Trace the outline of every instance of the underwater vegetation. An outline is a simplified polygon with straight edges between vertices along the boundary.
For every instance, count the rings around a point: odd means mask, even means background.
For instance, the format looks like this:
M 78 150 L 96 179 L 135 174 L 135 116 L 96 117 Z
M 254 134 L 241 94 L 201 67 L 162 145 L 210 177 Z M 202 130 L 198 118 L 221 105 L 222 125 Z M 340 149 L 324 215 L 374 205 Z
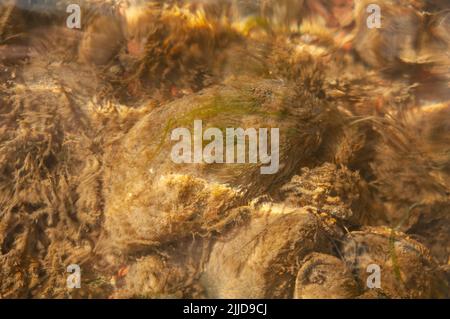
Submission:
M 396 0 L 302 0 L 78 1 L 74 8 L 72 1 L 8 0 L 0 1 L 0 298 L 450 298 L 450 7 L 448 1 Z M 274 174 L 261 174 L 265 161 L 251 161 L 252 142 L 232 143 L 233 149 L 250 152 L 234 163 L 194 161 L 176 164 L 173 159 L 173 129 L 191 129 L 196 121 L 202 121 L 203 131 L 225 133 L 230 128 L 279 129 L 279 136 L 267 140 L 280 146 L 270 156 L 278 165 Z M 191 144 L 208 151 L 219 141 L 193 135 Z M 79 288 L 68 286 L 70 265 L 80 267 Z M 375 12 L 366 9 L 376 3 Z

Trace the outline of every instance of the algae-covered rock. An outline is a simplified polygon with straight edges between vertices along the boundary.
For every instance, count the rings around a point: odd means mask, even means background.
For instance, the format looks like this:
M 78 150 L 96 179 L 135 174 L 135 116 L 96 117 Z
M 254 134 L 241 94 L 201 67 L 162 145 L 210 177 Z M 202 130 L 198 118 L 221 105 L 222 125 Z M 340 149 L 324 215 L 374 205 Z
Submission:
M 177 219 L 184 226 L 183 220 L 190 220 L 191 214 L 203 216 L 203 224 L 211 224 L 211 220 L 227 219 L 228 213 L 223 213 L 220 207 L 230 209 L 262 194 L 277 194 L 281 185 L 297 171 L 311 160 L 321 144 L 321 135 L 333 118 L 339 116 L 325 101 L 303 96 L 281 81 L 262 81 L 214 87 L 194 96 L 189 96 L 152 111 L 135 125 L 126 136 L 110 149 L 105 180 L 105 228 L 117 242 L 140 242 L 148 244 L 166 241 L 165 237 L 175 239 L 189 234 L 205 232 L 199 223 L 190 223 L 191 227 L 183 230 L 181 225 L 179 234 L 173 229 L 173 224 Z M 195 134 L 194 121 L 201 121 L 204 133 L 209 127 L 224 131 L 228 128 L 256 129 L 267 128 L 270 133 L 274 127 L 279 130 L 279 140 L 272 134 L 272 145 L 268 146 L 272 160 L 273 174 L 263 174 L 262 167 L 269 167 L 260 162 L 235 164 L 231 163 L 194 163 L 194 156 L 189 156 L 186 163 L 176 164 L 173 155 L 173 148 L 179 142 L 170 140 L 175 129 L 183 128 L 190 133 L 189 139 Z M 200 177 L 200 185 L 207 183 L 218 184 L 225 194 L 220 204 L 203 198 L 214 198 L 202 195 L 203 186 L 195 186 Z M 186 182 L 172 177 L 172 182 L 168 182 L 171 174 L 188 175 Z M 250 147 L 248 142 L 244 150 L 248 156 Z M 218 192 L 211 185 L 210 193 Z M 210 211 L 216 215 L 198 213 Z M 202 141 L 200 148 L 208 142 Z M 146 231 L 137 231 L 132 229 L 141 229 Z M 165 216 L 172 216 L 169 221 Z M 169 210 L 174 212 L 166 215 Z M 172 225 L 166 229 L 165 225 Z
M 326 163 L 313 169 L 302 168 L 302 174 L 294 176 L 291 181 L 282 187 L 283 195 L 285 202 L 297 207 L 312 206 L 316 207 L 320 213 L 324 213 L 343 221 L 361 224 L 364 219 L 368 218 L 368 205 L 369 199 L 367 186 L 361 179 L 357 172 L 353 172 L 344 167 L 338 168 L 335 164 Z
M 117 202 L 114 210 L 110 209 L 105 222 L 105 226 L 111 236 L 106 244 L 129 250 L 138 250 L 150 246 L 160 245 L 169 242 L 175 242 L 198 235 L 202 236 L 221 231 L 231 224 L 238 223 L 245 218 L 245 212 L 233 209 L 242 202 L 242 195 L 236 190 L 221 184 L 211 183 L 189 175 L 168 174 L 149 184 L 141 183 L 135 183 L 127 189 L 126 197 Z
M 248 224 L 221 238 L 215 243 L 201 278 L 201 282 L 206 290 L 206 295 L 210 298 L 292 298 L 294 294 L 295 279 L 302 259 L 308 254 L 315 251 L 332 252 L 331 243 L 328 238 L 319 218 L 315 214 L 303 209 L 295 209 L 279 205 L 267 205 L 252 213 L 253 218 Z
M 361 286 L 364 290 L 377 289 L 390 298 L 448 298 L 448 284 L 443 273 L 436 262 L 432 257 L 426 247 L 402 233 L 383 227 L 365 229 L 349 233 L 342 246 L 342 252 L 346 262 L 356 273 Z M 376 280 L 372 281 L 370 277 L 378 267 L 381 276 L 378 288 Z M 369 280 L 374 286 L 368 285 Z
M 296 278 L 294 298 L 301 299 L 343 299 L 354 298 L 359 295 L 359 286 L 345 262 L 336 257 L 329 255 L 316 253 L 312 253 L 305 258 Z

